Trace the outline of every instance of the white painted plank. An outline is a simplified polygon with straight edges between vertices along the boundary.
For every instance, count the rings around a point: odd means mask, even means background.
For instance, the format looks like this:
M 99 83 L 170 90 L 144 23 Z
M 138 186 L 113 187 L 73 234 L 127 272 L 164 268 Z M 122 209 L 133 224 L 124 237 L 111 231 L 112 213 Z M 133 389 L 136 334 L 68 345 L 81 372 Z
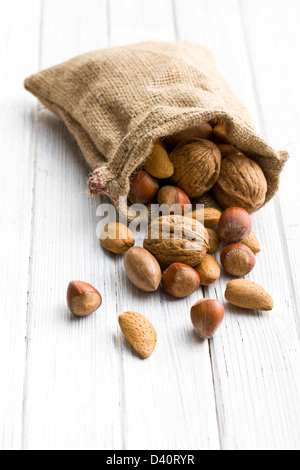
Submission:
M 38 66 L 39 46 L 40 4 L 39 0 L 30 0 L 26 3 L 15 0 L 3 0 L 0 5 L 0 51 L 1 63 L 0 86 L 0 151 L 1 167 L 0 180 L 1 194 L 0 217 L 1 257 L 0 283 L 2 304 L 1 313 L 0 344 L 0 450 L 17 450 L 21 447 L 22 427 L 22 412 L 25 348 L 28 272 L 30 249 L 31 215 L 34 157 L 34 122 L 35 108 L 28 106 L 30 99 L 23 90 L 23 81 L 25 76 Z
M 255 96 L 251 89 L 252 87 L 251 72 L 243 39 L 243 32 L 236 0 L 213 0 L 208 3 L 203 0 L 189 0 L 185 1 L 179 0 L 174 0 L 176 11 L 177 39 L 182 40 L 188 40 L 206 47 L 211 50 L 214 54 L 219 70 L 230 83 L 236 94 L 242 99 L 248 110 L 254 122 L 259 123 L 258 111 L 255 100 Z M 233 26 L 238 31 L 232 30 Z
M 95 234 L 95 201 L 91 202 L 85 194 L 85 175 L 88 170 L 81 162 L 77 148 L 63 126 L 44 111 L 40 116 L 37 155 L 37 182 L 35 196 L 32 284 L 30 291 L 28 365 L 25 391 L 24 448 L 31 448 L 129 448 L 218 448 L 218 440 L 207 342 L 199 343 L 189 325 L 186 315 L 196 296 L 185 301 L 162 303 L 162 295 L 143 296 L 125 281 L 120 259 L 118 263 L 119 293 L 115 297 L 115 263 L 112 257 L 100 253 Z M 259 258 L 260 263 L 251 278 L 264 282 L 275 297 L 276 309 L 272 314 L 257 315 L 239 314 L 231 308 L 220 332 L 211 343 L 222 448 L 299 448 L 299 354 L 289 296 L 285 275 L 285 268 L 272 204 L 254 217 L 255 227 L 265 249 Z M 228 3 L 230 12 L 224 12 L 221 2 L 196 2 L 186 18 L 187 2 L 181 4 L 183 10 L 177 18 L 179 34 L 187 26 L 186 37 L 202 43 L 213 49 L 224 73 L 247 105 L 257 123 L 259 118 L 251 85 L 248 64 L 235 2 Z M 107 45 L 104 2 L 55 1 L 45 2 L 42 66 L 48 66 L 82 52 Z M 0 442 L 4 448 L 19 447 L 21 427 L 21 369 L 19 359 L 25 351 L 19 337 L 24 334 L 25 322 L 19 310 L 10 315 L 2 329 L 0 346 L 8 358 L 1 378 L 9 399 L 6 403 Z M 170 2 L 155 2 L 157 29 L 153 17 L 153 2 L 133 2 L 115 2 L 111 6 L 111 44 L 151 39 L 171 39 L 172 20 Z M 154 323 L 161 339 L 153 356 L 147 361 L 140 361 L 121 339 L 120 365 L 117 353 L 121 336 L 116 323 L 116 301 L 118 313 L 127 309 L 136 309 L 147 315 Z M 80 276 L 98 286 L 101 280 L 104 303 L 100 312 L 83 321 L 71 319 L 65 307 L 64 297 L 68 280 Z M 21 39 L 31 53 L 20 58 L 26 74 L 12 62 L 8 74 L 1 76 L 12 101 L 21 91 L 14 93 L 11 86 L 17 76 L 21 80 L 35 68 L 33 36 L 38 29 L 26 28 L 28 44 Z M 1 150 L 1 157 L 10 149 L 17 154 L 29 155 L 30 127 L 19 142 L 14 137 L 13 123 L 19 130 L 17 112 L 11 121 L 1 118 L 0 129 L 8 122 L 6 135 L 13 135 Z M 26 263 L 21 262 L 29 246 L 29 219 L 22 212 L 20 252 L 16 251 L 16 239 L 5 240 L 17 256 L 23 281 Z M 19 9 L 18 31 L 35 15 L 32 9 Z M 11 23 L 4 14 L 5 34 L 6 39 L 11 33 Z M 20 305 L 26 304 L 26 290 L 19 288 Z M 14 194 L 8 203 L 19 208 L 19 196 Z M 223 284 L 215 286 L 221 300 Z M 28 159 L 17 165 L 26 171 Z M 237 59 L 243 57 L 242 65 L 236 68 Z M 5 166 L 5 176 L 14 170 Z M 274 233 L 274 241 L 269 241 L 269 232 Z M 31 202 L 29 198 L 24 201 L 29 210 Z M 11 220 L 6 212 L 1 220 Z M 119 34 L 119 23 L 126 25 Z M 4 311 L 13 311 L 10 303 Z M 166 29 L 161 31 L 161 17 Z M 8 4 L 19 7 L 20 1 Z M 5 54 L 9 50 L 3 42 Z
M 279 196 L 276 200 L 276 211 L 281 230 L 282 239 L 286 252 L 292 293 L 295 299 L 295 310 L 298 315 L 298 322 L 300 322 L 300 269 L 299 265 L 300 251 L 300 228 L 298 202 L 300 198 L 299 176 L 300 170 L 299 150 L 300 146 L 300 91 L 299 87 L 300 77 L 300 35 L 299 31 L 300 3 L 296 0 L 288 0 L 284 2 L 277 2 L 274 9 L 274 3 L 268 0 L 264 2 L 241 2 L 241 10 L 246 32 L 249 56 L 253 66 L 253 73 L 257 94 L 260 100 L 265 132 L 269 139 L 274 142 L 279 149 L 285 149 L 289 151 L 291 157 L 285 168 L 281 181 Z M 259 15 L 256 14 L 259 7 Z M 266 35 L 266 23 L 268 26 Z
M 117 329 L 114 261 L 101 251 L 96 236 L 96 207 L 100 199 L 91 200 L 86 191 L 86 177 L 89 171 L 75 143 L 62 123 L 47 111 L 41 111 L 39 115 L 37 145 L 37 171 L 35 189 L 35 197 L 29 314 L 27 373 L 25 388 L 24 409 L 24 449 L 44 449 L 113 449 L 122 447 L 121 418 L 119 404 L 119 360 L 116 346 L 115 333 Z M 88 50 L 105 47 L 107 43 L 106 1 L 82 0 L 44 0 L 41 67 L 46 67 Z M 98 312 L 85 319 L 73 319 L 66 306 L 65 296 L 68 283 L 72 278 L 89 282 L 99 289 L 103 297 L 103 305 Z
M 209 356 L 208 343 L 200 340 L 192 328 L 189 315 L 191 306 L 202 297 L 201 289 L 187 299 L 175 300 L 160 290 L 153 294 L 143 294 L 127 280 L 121 260 L 118 266 L 119 298 L 118 304 L 120 313 L 128 310 L 137 311 L 145 315 L 155 326 L 158 338 L 157 346 L 152 356 L 146 361 L 140 360 L 122 336 L 121 338 L 124 393 L 124 440 L 126 449 L 162 449 L 167 450 L 196 449 L 203 450 L 219 448 L 218 433 L 214 399 L 214 394 Z
M 124 401 L 124 444 L 126 449 L 219 449 L 219 440 L 208 344 L 199 340 L 192 328 L 189 317 L 191 305 L 202 296 L 201 290 L 188 299 L 177 301 L 159 292 L 152 294 L 144 294 L 131 285 L 126 278 L 121 259 L 118 264 L 118 313 L 128 310 L 139 311 L 152 321 L 157 331 L 158 339 L 156 350 L 148 361 L 141 361 L 128 345 L 127 341 L 121 336 Z M 111 26 L 110 31 L 112 44 L 122 44 L 144 40 L 174 40 L 173 17 L 172 3 L 168 1 L 149 2 L 144 0 L 118 2 L 113 0 L 110 9 Z
M 114 46 L 145 41 L 168 41 L 174 39 L 174 20 L 173 15 L 172 0 L 151 0 L 151 3 L 147 0 L 109 0 L 110 37 L 110 45 Z
M 275 306 L 273 313 L 262 314 L 241 311 L 226 304 L 225 322 L 219 334 L 210 342 L 221 443 L 222 449 L 294 449 L 300 446 L 299 410 L 299 347 L 283 251 L 273 201 L 253 217 L 255 229 L 263 247 L 263 252 L 257 256 L 257 266 L 249 278 L 263 285 L 274 296 Z M 216 0 L 208 3 L 201 0 L 188 0 L 184 2 L 177 0 L 176 4 L 178 38 L 191 40 L 209 48 L 213 51 L 222 72 L 230 82 L 233 88 L 248 107 L 258 127 L 260 119 L 259 111 L 256 107 L 256 98 L 252 83 L 252 74 L 247 55 L 238 2 L 231 0 L 224 2 Z M 218 283 L 207 290 L 207 295 L 223 301 L 223 294 L 229 277 L 223 277 Z M 268 25 L 266 21 L 264 34 L 268 37 Z M 256 14 L 261 7 L 257 2 Z M 261 60 L 265 60 L 265 55 L 261 55 Z

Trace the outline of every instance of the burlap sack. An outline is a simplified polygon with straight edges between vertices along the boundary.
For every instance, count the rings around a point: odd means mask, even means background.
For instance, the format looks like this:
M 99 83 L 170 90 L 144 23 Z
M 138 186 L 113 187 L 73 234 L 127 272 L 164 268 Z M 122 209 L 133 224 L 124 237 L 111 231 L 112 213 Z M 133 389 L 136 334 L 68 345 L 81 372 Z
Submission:
M 90 194 L 106 193 L 118 208 L 118 198 L 129 193 L 129 176 L 140 166 L 150 154 L 154 141 L 158 138 L 172 134 L 196 124 L 208 121 L 225 122 L 229 140 L 259 164 L 263 170 L 268 183 L 267 203 L 275 193 L 278 187 L 280 173 L 289 155 L 284 151 L 279 152 L 274 149 L 257 134 L 246 109 L 217 70 L 212 54 L 202 47 L 186 42 L 164 43 L 150 42 L 106 49 L 85 54 L 32 76 L 25 81 L 25 87 L 36 96 L 48 108 L 63 119 L 69 130 L 75 137 L 88 163 L 93 171 L 89 179 Z M 214 204 L 208 197 L 208 204 Z

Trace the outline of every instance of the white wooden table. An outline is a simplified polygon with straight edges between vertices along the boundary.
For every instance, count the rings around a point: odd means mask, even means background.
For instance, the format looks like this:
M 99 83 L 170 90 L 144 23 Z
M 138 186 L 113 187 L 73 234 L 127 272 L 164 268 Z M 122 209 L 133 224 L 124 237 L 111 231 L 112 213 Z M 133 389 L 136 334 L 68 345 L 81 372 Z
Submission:
M 0 449 L 7 449 L 293 449 L 300 449 L 300 349 L 299 344 L 300 270 L 300 232 L 299 211 L 300 189 L 300 63 L 299 0 L 61 0 L 0 0 L 0 127 L 1 191 L 0 217 L 1 255 L 0 283 L 1 293 L 0 358 Z M 200 342 L 193 331 L 189 319 L 190 306 L 203 295 L 202 290 L 185 300 L 172 301 L 160 291 L 152 295 L 140 293 L 126 280 L 120 259 L 103 253 L 96 236 L 98 198 L 92 200 L 86 193 L 87 168 L 74 141 L 60 121 L 43 108 L 22 88 L 24 78 L 36 71 L 90 50 L 145 40 L 176 40 L 187 39 L 210 48 L 214 53 L 220 69 L 249 110 L 261 133 L 277 148 L 290 150 L 291 157 L 284 170 L 278 195 L 252 218 L 263 249 L 249 278 L 262 284 L 274 296 L 275 308 L 271 313 L 245 312 L 227 305 L 224 324 L 212 340 Z M 123 338 L 117 323 L 118 315 L 128 309 L 142 312 L 155 324 L 159 340 L 154 354 L 146 361 L 140 360 Z M 65 297 L 67 283 L 73 279 L 82 279 L 98 287 L 104 297 L 100 312 L 82 320 L 73 319 L 66 306 Z M 205 290 L 204 295 L 222 300 L 227 279 L 224 275 L 219 283 Z

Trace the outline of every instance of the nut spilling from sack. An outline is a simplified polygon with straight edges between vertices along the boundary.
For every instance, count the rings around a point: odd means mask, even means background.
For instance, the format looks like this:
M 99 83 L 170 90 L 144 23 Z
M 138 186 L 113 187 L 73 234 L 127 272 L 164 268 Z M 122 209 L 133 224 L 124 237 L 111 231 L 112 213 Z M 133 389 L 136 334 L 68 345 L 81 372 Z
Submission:
M 119 204 L 119 197 L 129 196 L 131 203 L 148 203 L 155 197 L 161 186 L 172 185 L 183 191 L 187 197 L 198 203 L 210 199 L 209 208 L 217 205 L 223 209 L 232 206 L 244 207 L 249 213 L 255 212 L 273 197 L 278 188 L 280 174 L 288 156 L 287 151 L 276 151 L 257 133 L 246 109 L 219 72 L 212 54 L 207 49 L 191 43 L 190 42 L 148 42 L 104 49 L 81 55 L 61 64 L 42 71 L 25 80 L 25 88 L 39 98 L 41 103 L 61 118 L 77 141 L 87 162 L 92 170 L 88 183 L 90 195 L 105 193 L 122 213 L 123 208 Z M 163 196 L 169 201 L 181 195 L 172 194 Z
M 88 181 L 90 195 L 107 194 L 122 215 L 129 212 L 120 202 L 123 196 L 133 205 L 157 204 L 170 212 L 151 220 L 142 247 L 137 246 L 133 228 L 116 221 L 106 224 L 100 238 L 103 248 L 116 255 L 124 255 L 124 267 L 128 278 L 134 287 L 150 295 L 162 286 L 169 301 L 193 295 L 202 286 L 209 286 L 220 278 L 221 270 L 216 253 L 221 249 L 220 263 L 223 267 L 225 276 L 245 276 L 255 268 L 255 256 L 260 250 L 259 242 L 253 230 L 250 215 L 259 209 L 273 197 L 278 188 L 280 174 L 289 154 L 284 151 L 277 151 L 258 135 L 244 106 L 218 71 L 212 54 L 205 48 L 186 42 L 148 42 L 91 52 L 36 74 L 25 81 L 25 88 L 38 97 L 41 103 L 61 118 L 77 141 L 92 171 Z M 136 311 L 128 311 L 118 317 L 120 328 L 129 342 L 142 358 L 148 358 L 156 346 L 156 331 L 148 319 Z M 226 300 L 238 308 L 269 310 L 273 309 L 273 299 L 261 286 L 249 280 L 237 279 L 228 283 L 225 295 Z M 212 338 L 224 319 L 224 306 L 214 299 L 201 299 L 191 307 L 190 317 L 197 334 L 203 339 Z M 88 316 L 100 307 L 102 298 L 98 291 L 89 284 L 73 280 L 68 289 L 68 306 L 75 316 Z M 193 210 L 193 204 L 205 204 L 204 211 Z
M 226 152 L 222 154 L 223 150 L 220 139 L 228 141 L 226 137 L 226 129 L 223 125 L 223 134 L 217 133 L 217 137 L 209 123 L 203 123 L 212 129 L 210 140 L 197 138 L 202 128 L 196 126 L 186 130 L 186 135 L 191 136 L 186 140 L 180 142 L 178 136 L 164 138 L 156 142 L 150 155 L 145 162 L 142 168 L 133 174 L 130 179 L 129 199 L 132 204 L 139 203 L 145 204 L 156 201 L 160 204 L 166 204 L 170 207 L 174 206 L 174 213 L 181 214 L 185 205 L 190 205 L 192 199 L 198 198 L 211 191 L 216 203 L 223 209 L 234 206 L 244 208 L 249 214 L 256 211 L 265 204 L 268 188 L 267 181 L 263 172 L 259 165 L 245 155 L 234 146 L 226 144 Z M 176 148 L 172 148 L 169 143 L 177 142 Z M 184 137 L 185 132 L 178 133 Z M 220 127 L 219 123 L 215 128 Z M 166 167 L 169 171 L 165 171 Z
M 149 293 L 157 291 L 160 286 L 170 298 L 182 299 L 196 293 L 200 286 L 209 286 L 217 281 L 221 275 L 221 269 L 216 258 L 211 255 L 221 250 L 220 259 L 225 274 L 240 277 L 247 275 L 254 269 L 256 261 L 255 255 L 261 251 L 259 242 L 253 229 L 250 213 L 240 207 L 229 207 L 222 212 L 214 208 L 208 208 L 178 215 L 174 214 L 162 216 L 153 220 L 150 224 L 143 243 L 144 248 L 127 243 L 128 235 L 132 233 L 126 226 L 119 223 L 117 232 L 115 222 L 108 223 L 101 232 L 100 240 L 103 247 L 113 253 L 124 253 L 124 267 L 128 278 L 137 289 Z M 225 298 L 231 304 L 239 308 L 266 311 L 273 309 L 273 300 L 266 290 L 258 284 L 246 279 L 238 279 L 227 283 Z M 222 324 L 225 313 L 224 307 L 217 299 L 202 298 L 191 307 L 190 318 L 196 332 L 203 340 L 212 338 Z M 134 337 L 129 335 L 126 328 L 121 328 L 124 334 L 134 348 L 143 358 L 148 357 L 149 353 L 139 349 L 135 344 L 144 340 L 143 349 L 147 343 L 152 353 L 156 343 L 156 337 L 141 332 L 135 322 L 137 314 L 130 312 Z M 102 238 L 114 232 L 116 238 L 114 243 L 103 243 Z M 116 233 L 124 235 L 124 242 L 119 241 Z M 134 235 L 130 235 L 130 242 L 135 243 Z M 121 245 L 125 248 L 121 251 L 115 249 Z M 176 186 L 174 194 L 178 194 Z

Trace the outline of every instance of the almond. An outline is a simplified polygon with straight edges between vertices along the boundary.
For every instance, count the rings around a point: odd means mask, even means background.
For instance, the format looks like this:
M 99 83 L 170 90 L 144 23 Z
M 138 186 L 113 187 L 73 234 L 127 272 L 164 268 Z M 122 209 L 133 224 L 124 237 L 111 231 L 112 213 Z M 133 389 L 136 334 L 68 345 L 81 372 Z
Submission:
M 233 146 L 229 144 L 219 143 L 216 144 L 220 151 L 222 157 L 226 157 L 230 155 L 238 153 L 240 154 L 243 152 L 241 152 Z
M 214 135 L 220 142 L 224 143 L 229 144 L 229 142 L 227 136 L 226 127 L 225 123 L 220 123 L 216 125 L 213 130 Z
M 227 284 L 225 295 L 226 300 L 232 304 L 238 307 L 248 309 L 252 309 L 262 311 L 267 311 L 272 310 L 274 305 L 273 300 L 271 296 L 265 289 L 255 282 L 243 279 L 239 279 L 231 281 Z
M 130 280 L 136 287 L 145 292 L 151 292 L 156 291 L 161 281 L 162 276 L 161 269 L 158 262 L 150 252 L 143 248 L 139 247 L 131 247 L 126 253 L 124 257 L 124 265 L 127 275 Z
M 255 254 L 259 253 L 261 250 L 260 244 L 254 231 L 252 230 L 250 234 L 242 243 L 252 250 L 251 251 Z
M 200 277 L 200 285 L 208 286 L 209 285 L 215 282 L 219 279 L 221 272 L 220 268 L 217 262 L 214 257 L 209 254 L 206 254 L 201 262 L 194 269 L 196 270 Z
M 199 209 L 185 215 L 187 217 L 191 217 L 197 220 L 201 223 L 207 228 L 213 229 L 214 228 L 218 225 L 219 220 L 222 214 L 222 212 L 217 209 L 213 208 L 206 208 L 202 209 Z
M 145 171 L 155 178 L 164 179 L 168 178 L 172 176 L 174 172 L 174 166 L 170 160 L 167 152 L 162 145 L 158 144 L 154 144 L 154 146 L 151 154 L 145 162 L 144 167 Z
M 210 139 L 213 131 L 212 126 L 206 122 L 200 123 L 202 124 L 192 126 L 166 138 L 167 145 L 172 148 L 176 147 L 180 143 L 188 139 L 200 138 L 201 139 Z
M 220 240 L 218 234 L 212 229 L 207 228 L 207 230 L 209 237 L 209 248 L 207 252 L 207 253 L 212 254 L 217 252 L 220 248 Z
M 120 254 L 125 252 L 135 244 L 135 238 L 133 234 L 129 228 L 125 225 L 121 223 L 117 222 L 109 222 L 104 228 L 100 236 L 100 242 L 103 247 L 109 251 L 116 254 Z
M 137 312 L 127 311 L 119 316 L 119 324 L 122 331 L 124 335 L 131 345 L 140 356 L 144 359 L 150 356 L 154 350 L 156 345 L 157 339 L 156 333 L 155 329 L 149 320 L 143 315 Z

